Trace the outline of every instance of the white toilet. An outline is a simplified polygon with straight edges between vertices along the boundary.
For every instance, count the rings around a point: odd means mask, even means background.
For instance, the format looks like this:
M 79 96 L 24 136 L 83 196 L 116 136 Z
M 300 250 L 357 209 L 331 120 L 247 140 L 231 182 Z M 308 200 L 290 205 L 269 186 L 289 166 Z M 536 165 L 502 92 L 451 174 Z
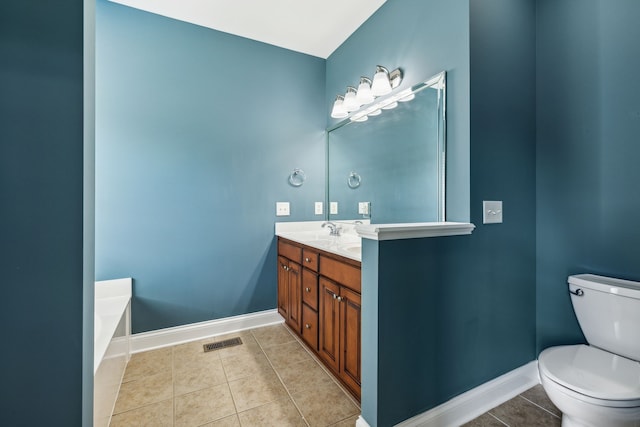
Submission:
M 587 274 L 569 276 L 569 289 L 573 306 L 580 325 L 589 345 L 569 345 L 546 348 L 539 356 L 538 365 L 542 385 L 550 399 L 563 412 L 562 427 L 640 427 L 640 283 Z

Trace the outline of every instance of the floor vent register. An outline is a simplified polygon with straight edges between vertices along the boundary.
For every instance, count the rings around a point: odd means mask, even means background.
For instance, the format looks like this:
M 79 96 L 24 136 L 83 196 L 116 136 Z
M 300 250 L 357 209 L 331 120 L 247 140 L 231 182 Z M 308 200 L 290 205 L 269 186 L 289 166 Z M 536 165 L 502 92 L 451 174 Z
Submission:
M 204 349 L 204 352 L 209 352 L 225 348 L 241 345 L 242 343 L 241 339 L 238 337 L 221 341 L 203 345 Z

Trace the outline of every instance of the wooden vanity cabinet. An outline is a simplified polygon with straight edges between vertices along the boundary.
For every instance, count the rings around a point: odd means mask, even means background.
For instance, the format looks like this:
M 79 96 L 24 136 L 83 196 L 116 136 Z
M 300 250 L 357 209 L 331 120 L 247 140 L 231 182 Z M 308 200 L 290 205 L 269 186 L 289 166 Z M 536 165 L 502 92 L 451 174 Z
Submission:
M 359 400 L 360 396 L 361 350 L 361 271 L 359 262 L 303 245 L 278 237 L 278 310 L 287 323 L 351 391 Z M 299 290 L 291 289 L 297 286 Z

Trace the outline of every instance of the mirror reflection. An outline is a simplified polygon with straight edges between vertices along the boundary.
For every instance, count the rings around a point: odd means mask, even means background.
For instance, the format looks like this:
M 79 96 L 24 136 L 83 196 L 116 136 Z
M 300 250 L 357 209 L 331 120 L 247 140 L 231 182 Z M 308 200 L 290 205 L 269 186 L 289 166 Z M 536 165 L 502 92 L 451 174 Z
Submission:
M 328 199 L 333 204 L 337 203 L 337 213 L 329 213 L 329 220 L 357 220 L 370 219 L 372 223 L 406 223 L 444 221 L 446 124 L 445 120 L 446 80 L 445 71 L 415 86 L 408 90 L 381 99 L 381 103 L 388 103 L 393 97 L 402 98 L 403 102 L 392 102 L 390 106 L 397 104 L 395 108 L 382 110 L 381 114 L 369 117 L 366 121 L 355 121 L 351 116 L 328 131 Z

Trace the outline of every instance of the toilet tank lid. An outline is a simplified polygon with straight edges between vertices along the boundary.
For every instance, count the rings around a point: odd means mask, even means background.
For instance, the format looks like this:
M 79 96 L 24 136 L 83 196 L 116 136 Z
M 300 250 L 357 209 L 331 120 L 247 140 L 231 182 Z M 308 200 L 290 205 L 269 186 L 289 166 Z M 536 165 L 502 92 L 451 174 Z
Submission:
M 568 281 L 569 284 L 594 290 L 604 292 L 620 295 L 636 299 L 640 299 L 640 282 L 626 280 L 613 278 L 591 274 L 579 274 L 575 275 L 569 276 Z

